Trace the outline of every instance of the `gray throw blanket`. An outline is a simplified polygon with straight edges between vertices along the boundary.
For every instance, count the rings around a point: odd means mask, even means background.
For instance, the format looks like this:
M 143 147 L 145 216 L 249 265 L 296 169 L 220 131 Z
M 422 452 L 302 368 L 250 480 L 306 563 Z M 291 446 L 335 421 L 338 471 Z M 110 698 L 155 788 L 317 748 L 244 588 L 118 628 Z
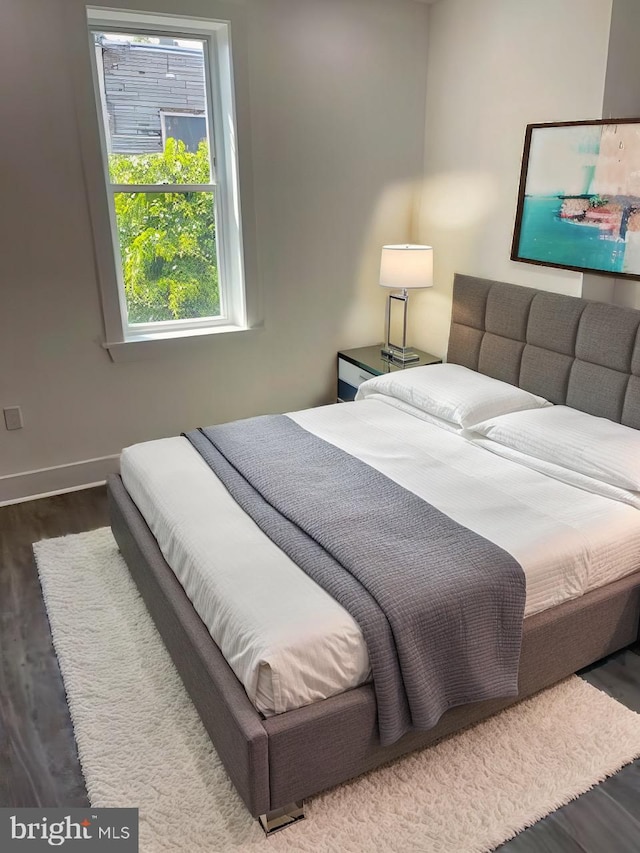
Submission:
M 300 427 L 290 418 L 278 415 L 254 418 L 190 432 L 187 436 L 236 501 L 272 540 L 354 617 L 362 631 L 370 658 L 377 705 L 380 742 L 389 745 L 411 729 L 430 729 L 447 709 L 470 702 L 516 695 L 526 585 L 523 570 L 510 554 L 465 527 L 361 461 Z

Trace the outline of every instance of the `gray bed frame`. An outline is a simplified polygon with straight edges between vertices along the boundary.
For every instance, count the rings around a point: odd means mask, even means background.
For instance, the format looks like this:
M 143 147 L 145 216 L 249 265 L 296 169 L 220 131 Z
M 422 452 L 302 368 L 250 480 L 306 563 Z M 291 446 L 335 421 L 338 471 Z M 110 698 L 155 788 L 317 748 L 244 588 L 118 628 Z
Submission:
M 635 573 L 547 611 L 525 618 L 517 699 L 488 701 L 447 711 L 433 730 L 408 734 L 390 747 L 379 746 L 374 693 L 370 684 L 302 708 L 265 719 L 253 706 L 162 556 L 156 541 L 117 475 L 108 484 L 113 533 L 132 575 L 226 769 L 248 809 L 270 831 L 301 817 L 303 799 L 462 729 L 636 641 L 640 616 L 640 562 Z M 550 399 L 640 429 L 640 311 L 554 294 L 518 286 L 458 275 L 455 280 L 448 359 Z

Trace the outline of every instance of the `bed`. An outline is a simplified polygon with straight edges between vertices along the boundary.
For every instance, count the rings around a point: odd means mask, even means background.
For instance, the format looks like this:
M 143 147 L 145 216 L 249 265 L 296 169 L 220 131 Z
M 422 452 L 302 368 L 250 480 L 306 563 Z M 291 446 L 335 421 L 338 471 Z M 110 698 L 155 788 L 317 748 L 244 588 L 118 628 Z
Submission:
M 446 711 L 431 729 L 410 731 L 382 746 L 377 703 L 366 647 L 352 618 L 319 596 L 315 618 L 328 627 L 301 662 L 283 653 L 297 691 L 275 689 L 279 682 L 244 635 L 234 645 L 233 624 L 244 620 L 240 608 L 226 621 L 193 606 L 193 569 L 212 549 L 211 531 L 202 519 L 181 553 L 168 532 L 190 525 L 172 515 L 171 502 L 189 504 L 192 480 L 205 482 L 204 468 L 178 439 L 144 445 L 129 460 L 123 455 L 123 473 L 108 482 L 112 525 L 118 545 L 223 763 L 248 809 L 269 832 L 301 817 L 303 799 L 474 723 L 637 640 L 640 615 L 640 546 L 637 496 L 620 470 L 621 482 L 595 497 L 582 482 L 563 482 L 553 472 L 553 462 L 532 466 L 528 448 L 514 447 L 496 454 L 483 447 L 501 425 L 484 420 L 485 432 L 470 440 L 418 418 L 410 397 L 390 407 L 378 401 L 374 383 L 371 399 L 296 415 L 301 426 L 357 455 L 354 434 L 366 428 L 378 437 L 402 435 L 404 443 L 421 445 L 421 453 L 432 459 L 441 453 L 459 461 L 460 477 L 473 468 L 476 480 L 491 481 L 494 472 L 508 465 L 517 475 L 523 525 L 549 479 L 556 514 L 567 531 L 589 526 L 594 556 L 585 570 L 578 554 L 568 555 L 561 583 L 551 582 L 538 544 L 544 533 L 544 519 L 531 524 L 538 537 L 530 548 L 512 542 L 508 524 L 497 530 L 495 506 L 447 498 L 452 514 L 461 513 L 460 522 L 488 533 L 506 549 L 516 550 L 526 573 L 527 596 L 522 633 L 516 695 L 463 704 Z M 553 412 L 584 413 L 640 429 L 640 312 L 458 274 L 455 281 L 452 320 L 447 362 L 529 392 L 554 404 Z M 298 626 L 286 621 L 292 599 L 304 609 L 311 590 L 273 550 L 263 560 L 277 572 L 287 573 L 292 598 L 284 602 L 265 582 L 257 619 L 295 649 L 305 646 Z M 215 545 L 225 560 L 232 559 L 235 524 L 243 517 L 232 509 Z M 389 475 L 389 446 L 384 444 L 377 455 L 365 452 L 362 460 Z M 337 680 L 326 664 L 338 655 L 343 663 Z M 245 551 L 252 553 L 247 529 L 237 529 Z M 172 471 L 155 464 L 153 457 L 172 459 Z M 224 490 L 209 473 L 204 488 Z M 515 412 L 515 439 L 524 432 Z M 551 531 L 548 551 L 556 550 L 556 533 Z M 575 506 L 584 506 L 580 523 Z M 308 678 L 309 660 L 317 665 Z M 236 572 L 250 571 L 249 561 Z

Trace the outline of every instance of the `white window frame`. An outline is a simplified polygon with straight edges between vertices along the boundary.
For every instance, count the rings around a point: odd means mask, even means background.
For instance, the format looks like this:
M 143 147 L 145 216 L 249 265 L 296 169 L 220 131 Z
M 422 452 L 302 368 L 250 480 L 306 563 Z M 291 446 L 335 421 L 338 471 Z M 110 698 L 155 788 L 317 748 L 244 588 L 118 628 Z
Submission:
M 87 6 L 88 34 L 91 48 L 94 100 L 99 126 L 105 193 L 109 211 L 110 241 L 114 263 L 113 285 L 101 288 L 107 340 L 104 345 L 112 352 L 120 344 L 248 329 L 244 270 L 244 260 L 239 188 L 237 138 L 229 22 L 160 14 L 152 14 Z M 127 309 L 113 197 L 116 186 L 110 180 L 103 104 L 99 82 L 100 72 L 91 34 L 96 30 L 100 31 L 178 36 L 199 40 L 204 43 L 205 80 L 207 103 L 205 114 L 211 159 L 212 181 L 215 191 L 216 241 L 218 260 L 220 312 L 218 317 L 130 324 L 127 318 Z M 211 190 L 212 185 L 158 185 L 167 191 Z M 136 191 L 136 185 L 127 185 L 123 191 Z

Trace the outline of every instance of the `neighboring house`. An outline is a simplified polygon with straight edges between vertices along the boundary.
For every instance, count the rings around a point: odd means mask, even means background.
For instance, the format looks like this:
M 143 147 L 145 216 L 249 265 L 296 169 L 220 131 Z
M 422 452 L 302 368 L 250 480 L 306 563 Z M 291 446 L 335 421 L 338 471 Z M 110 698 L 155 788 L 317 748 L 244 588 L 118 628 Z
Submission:
M 105 99 L 102 104 L 105 115 L 105 127 L 109 128 L 107 144 L 110 152 L 131 154 L 162 152 L 167 136 L 183 140 L 189 150 L 196 150 L 201 139 L 206 138 L 204 62 L 202 49 L 171 44 L 127 43 L 111 39 L 105 34 L 96 45 L 99 72 L 104 76 Z

